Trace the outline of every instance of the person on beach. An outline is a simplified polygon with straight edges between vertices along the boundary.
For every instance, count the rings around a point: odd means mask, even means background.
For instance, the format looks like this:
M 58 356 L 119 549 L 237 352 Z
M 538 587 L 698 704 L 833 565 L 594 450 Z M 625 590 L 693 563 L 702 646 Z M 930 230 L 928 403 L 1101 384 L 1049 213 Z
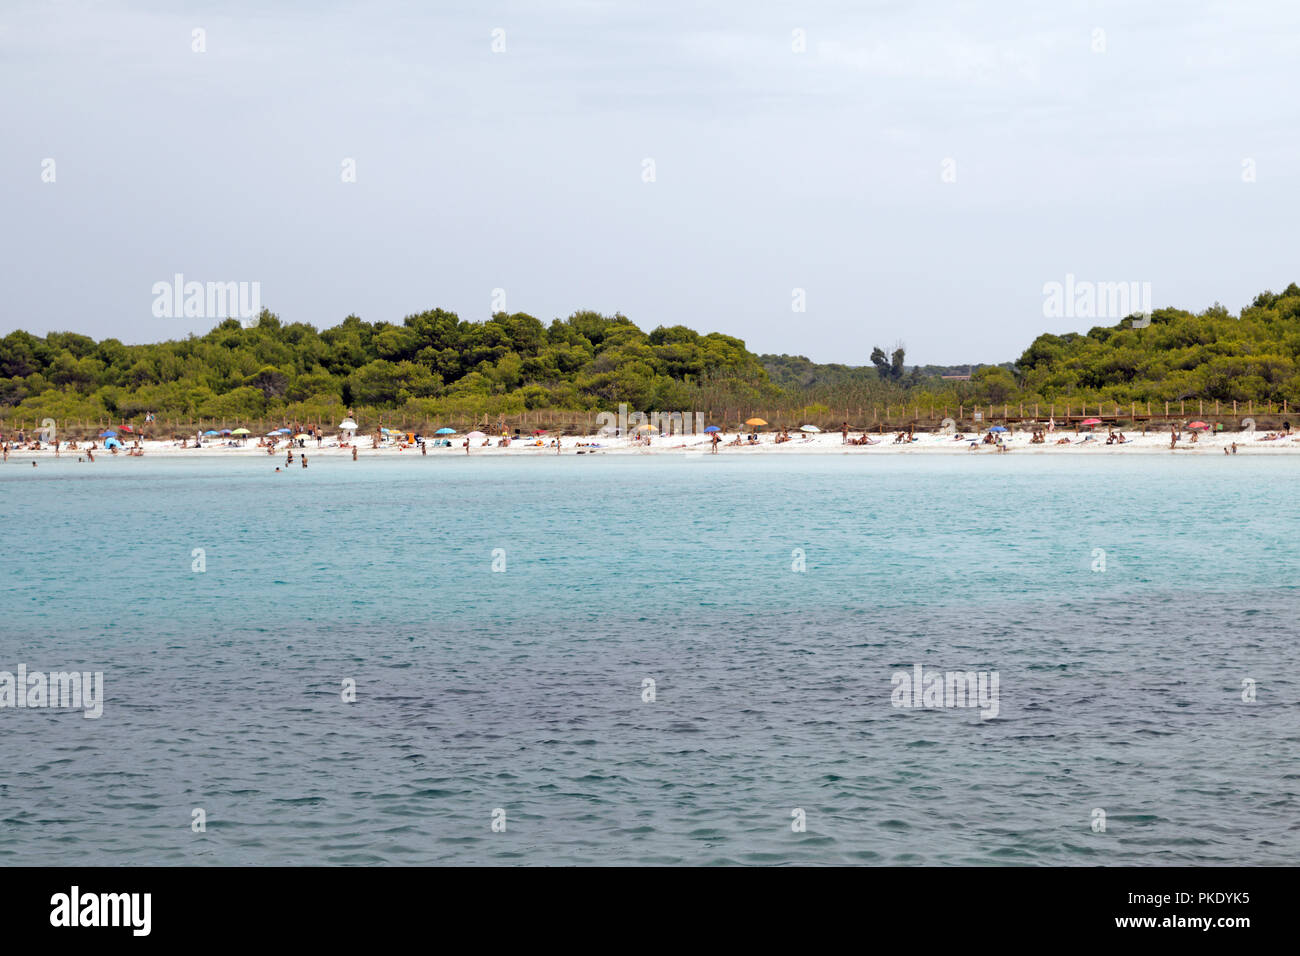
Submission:
M 94 460 L 93 451 L 94 443 L 92 443 L 92 446 L 86 450 L 87 452 L 87 457 L 89 462 L 93 464 Z
M 467 456 L 470 452 L 470 443 L 468 438 L 466 438 L 463 443 Z
M 427 455 L 427 448 L 425 442 L 421 441 L 420 443 L 421 453 L 422 456 Z
M 711 439 L 711 453 L 715 455 L 718 454 L 718 448 L 721 440 L 718 432 L 713 432 Z M 847 431 L 846 433 L 845 432 L 847 438 Z
M 308 466 L 308 461 L 306 455 L 301 456 L 301 467 L 305 470 Z
M 351 456 L 353 461 L 358 461 L 358 456 L 357 449 L 355 445 L 352 446 Z

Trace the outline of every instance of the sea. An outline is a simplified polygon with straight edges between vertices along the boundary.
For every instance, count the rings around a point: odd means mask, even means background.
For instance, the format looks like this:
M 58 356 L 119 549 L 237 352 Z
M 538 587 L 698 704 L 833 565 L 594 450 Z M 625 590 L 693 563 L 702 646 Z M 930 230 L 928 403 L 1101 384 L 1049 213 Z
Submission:
M 8 865 L 1281 865 L 1300 858 L 1300 675 L 1296 661 L 1300 602 L 1300 466 L 1288 457 L 1137 455 L 622 455 L 339 459 L 311 455 L 308 470 L 260 458 L 22 459 L 0 466 L 0 671 L 14 675 L 0 711 L 0 863 Z M 74 671 L 102 675 L 99 717 L 67 698 L 20 698 L 19 667 L 29 676 Z

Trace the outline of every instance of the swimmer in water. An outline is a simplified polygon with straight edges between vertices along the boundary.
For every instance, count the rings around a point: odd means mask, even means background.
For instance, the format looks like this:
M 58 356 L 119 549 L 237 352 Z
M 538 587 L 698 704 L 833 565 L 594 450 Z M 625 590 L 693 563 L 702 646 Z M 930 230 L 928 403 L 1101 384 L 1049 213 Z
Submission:
M 354 444 L 352 451 L 352 461 L 356 461 L 358 457 L 357 453 L 357 449 Z
M 301 456 L 301 467 L 305 470 L 308 466 L 307 456 Z

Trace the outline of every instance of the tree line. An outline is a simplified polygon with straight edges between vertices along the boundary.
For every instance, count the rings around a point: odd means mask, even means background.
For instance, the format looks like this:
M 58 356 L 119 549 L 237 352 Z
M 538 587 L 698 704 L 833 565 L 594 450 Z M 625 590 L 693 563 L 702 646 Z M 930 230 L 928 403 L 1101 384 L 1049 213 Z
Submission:
M 590 411 L 626 403 L 635 410 L 839 409 L 918 401 L 936 403 L 1164 402 L 1187 399 L 1300 403 L 1300 288 L 1293 283 L 1281 293 L 1263 292 L 1236 317 L 1220 304 L 1196 313 L 1169 307 L 1080 333 L 1039 335 L 1014 364 L 970 366 L 970 381 L 944 380 L 941 366 L 905 366 L 905 350 L 875 348 L 863 366 L 815 363 L 798 355 L 755 355 L 736 337 L 673 325 L 646 332 L 625 316 L 583 311 L 547 324 L 526 313 L 500 313 L 478 323 L 439 309 L 408 316 L 400 323 L 364 321 L 353 314 L 322 332 L 307 323 L 285 323 L 267 310 L 250 327 L 230 318 L 203 335 L 137 346 L 66 331 L 39 336 L 18 330 L 0 338 L 0 418 L 75 420 L 133 420 L 149 412 L 176 419 L 334 421 L 353 409 L 413 420 L 468 419 L 546 409 Z

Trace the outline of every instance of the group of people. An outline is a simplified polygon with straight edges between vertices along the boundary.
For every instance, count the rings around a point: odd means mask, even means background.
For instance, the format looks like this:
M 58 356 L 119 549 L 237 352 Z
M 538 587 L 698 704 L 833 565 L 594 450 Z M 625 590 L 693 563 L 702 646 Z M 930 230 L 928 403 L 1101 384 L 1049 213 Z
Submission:
M 97 443 L 93 440 L 80 449 L 76 440 L 62 441 L 58 439 L 52 439 L 43 445 L 39 438 L 33 437 L 29 439 L 20 431 L 18 440 L 6 441 L 0 438 L 0 455 L 6 464 L 11 455 L 25 451 L 53 450 L 56 457 L 61 457 L 65 447 L 69 452 L 78 451 L 84 453 L 78 455 L 78 462 L 86 461 L 95 462 L 94 452 L 100 449 Z M 127 457 L 142 457 L 145 451 L 139 438 L 126 450 Z M 112 455 L 118 455 L 121 442 L 114 442 L 107 448 Z
M 881 440 L 870 438 L 869 434 L 864 430 L 859 438 L 853 439 L 849 438 L 850 430 L 848 423 L 844 422 L 841 429 L 843 444 L 859 446 L 864 445 L 872 445 L 879 444 Z

